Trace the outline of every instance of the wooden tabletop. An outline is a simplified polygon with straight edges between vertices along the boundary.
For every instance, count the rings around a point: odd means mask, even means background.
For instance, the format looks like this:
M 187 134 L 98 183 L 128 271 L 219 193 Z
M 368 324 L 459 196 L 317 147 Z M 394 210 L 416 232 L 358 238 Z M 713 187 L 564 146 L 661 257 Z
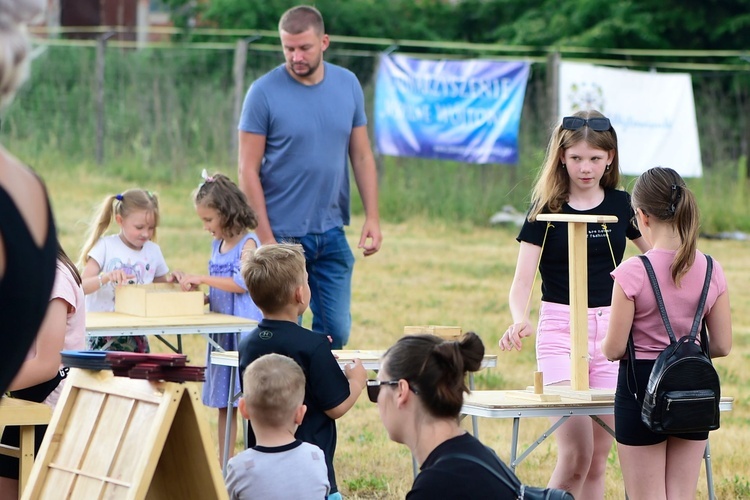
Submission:
M 380 360 L 386 350 L 332 350 L 340 365 L 350 363 L 356 358 L 361 360 L 366 369 L 379 370 Z M 226 352 L 211 352 L 211 359 L 212 363 L 220 365 L 238 367 L 238 351 L 228 351 Z M 497 355 L 485 355 L 482 364 L 482 368 L 493 367 L 497 366 Z
M 155 317 L 138 316 L 113 312 L 87 312 L 86 317 L 86 327 L 87 331 L 106 330 L 117 328 L 152 328 L 184 326 L 189 327 L 212 326 L 236 326 L 254 328 L 258 322 L 245 318 L 211 312 L 199 315 L 183 316 Z

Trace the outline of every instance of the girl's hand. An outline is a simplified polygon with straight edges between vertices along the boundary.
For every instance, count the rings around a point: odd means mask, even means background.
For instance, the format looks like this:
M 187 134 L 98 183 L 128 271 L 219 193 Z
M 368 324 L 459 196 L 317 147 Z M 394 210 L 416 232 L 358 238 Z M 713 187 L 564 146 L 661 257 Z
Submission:
M 181 283 L 182 280 L 185 275 L 184 271 L 176 270 L 166 275 L 166 281 L 169 283 Z
M 533 329 L 527 321 L 513 324 L 508 328 L 499 341 L 499 347 L 504 351 L 508 351 L 514 348 L 520 351 L 522 346 L 521 339 L 529 336 L 533 333 Z
M 183 274 L 179 282 L 183 291 L 192 291 L 197 289 L 200 284 L 202 284 L 202 277 L 198 275 Z
M 128 273 L 121 269 L 117 269 L 105 274 L 108 279 L 105 281 L 110 282 L 115 286 L 118 286 L 130 284 L 136 284 L 136 276 Z

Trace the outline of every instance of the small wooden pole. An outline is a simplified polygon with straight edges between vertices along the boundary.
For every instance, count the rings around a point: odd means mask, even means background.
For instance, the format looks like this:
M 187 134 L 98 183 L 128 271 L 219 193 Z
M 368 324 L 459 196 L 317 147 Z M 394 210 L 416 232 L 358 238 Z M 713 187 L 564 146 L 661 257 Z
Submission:
M 537 372 L 534 372 L 534 393 L 537 394 L 543 394 L 543 373 L 539 371 L 535 371 Z

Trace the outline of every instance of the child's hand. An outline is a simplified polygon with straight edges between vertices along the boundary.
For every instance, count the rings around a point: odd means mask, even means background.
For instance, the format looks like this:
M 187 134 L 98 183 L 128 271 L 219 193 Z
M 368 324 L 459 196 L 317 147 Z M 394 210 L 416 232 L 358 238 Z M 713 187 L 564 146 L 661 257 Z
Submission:
M 514 349 L 521 350 L 522 344 L 521 339 L 530 336 L 533 332 L 533 327 L 526 321 L 513 324 L 506 331 L 499 341 L 499 347 L 504 351 Z
M 183 291 L 192 291 L 197 289 L 202 282 L 202 277 L 198 275 L 183 274 L 182 279 L 178 280 L 180 284 Z
M 185 275 L 184 271 L 176 270 L 166 276 L 166 281 L 169 283 L 180 283 Z
M 111 282 L 115 286 L 130 284 L 136 284 L 136 275 L 126 273 L 123 269 L 117 269 L 105 274 L 108 277 L 107 282 Z
M 344 368 L 344 373 L 348 380 L 356 380 L 359 384 L 360 390 L 364 388 L 366 384 L 367 377 L 367 373 L 360 359 L 355 358 L 351 364 L 346 364 Z

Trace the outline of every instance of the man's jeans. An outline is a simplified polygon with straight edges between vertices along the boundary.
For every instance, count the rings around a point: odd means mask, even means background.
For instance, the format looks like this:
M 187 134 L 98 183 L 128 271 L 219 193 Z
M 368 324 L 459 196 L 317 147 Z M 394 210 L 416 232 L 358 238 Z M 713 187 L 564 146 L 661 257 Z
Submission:
M 312 331 L 332 336 L 332 349 L 340 349 L 348 342 L 351 326 L 350 306 L 351 302 L 351 283 L 354 261 L 354 257 L 347 241 L 342 227 L 338 227 L 321 234 L 309 234 L 293 240 L 303 246 L 306 260 L 311 296 L 310 308 L 313 314 Z

